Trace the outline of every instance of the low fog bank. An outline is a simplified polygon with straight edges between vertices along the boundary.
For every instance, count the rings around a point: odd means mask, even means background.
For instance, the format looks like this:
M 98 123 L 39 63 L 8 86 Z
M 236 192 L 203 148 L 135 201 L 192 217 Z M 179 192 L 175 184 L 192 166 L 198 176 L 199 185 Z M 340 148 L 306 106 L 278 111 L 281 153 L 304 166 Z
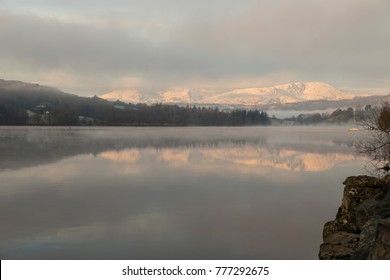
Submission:
M 333 152 L 350 154 L 358 133 L 348 132 L 347 127 L 325 127 L 301 126 L 299 127 L 198 127 L 185 128 L 173 127 L 169 128 L 165 127 L 141 128 L 134 127 L 128 128 L 124 127 L 120 128 L 104 127 L 95 128 L 53 127 L 1 127 L 0 146 L 2 152 L 0 156 L 0 170 L 9 169 L 16 169 L 50 163 L 66 158 L 84 154 L 96 155 L 105 151 L 120 151 L 126 149 L 136 148 L 141 149 L 150 148 L 154 149 L 188 147 L 194 148 L 199 147 L 215 147 L 227 145 L 236 145 L 241 146 L 248 145 L 275 150 L 288 149 L 305 152 L 318 152 L 322 153 Z

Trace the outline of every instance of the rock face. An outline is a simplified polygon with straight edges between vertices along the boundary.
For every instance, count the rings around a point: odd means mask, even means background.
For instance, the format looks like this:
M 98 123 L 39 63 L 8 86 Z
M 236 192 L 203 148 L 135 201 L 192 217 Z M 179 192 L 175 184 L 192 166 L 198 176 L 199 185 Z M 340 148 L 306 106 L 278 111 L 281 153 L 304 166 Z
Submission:
M 342 203 L 337 213 L 335 220 L 328 222 L 324 225 L 323 236 L 324 243 L 320 246 L 319 258 L 327 260 L 334 259 L 390 259 L 390 176 L 380 179 L 368 176 L 353 176 L 347 178 L 343 184 L 345 185 Z

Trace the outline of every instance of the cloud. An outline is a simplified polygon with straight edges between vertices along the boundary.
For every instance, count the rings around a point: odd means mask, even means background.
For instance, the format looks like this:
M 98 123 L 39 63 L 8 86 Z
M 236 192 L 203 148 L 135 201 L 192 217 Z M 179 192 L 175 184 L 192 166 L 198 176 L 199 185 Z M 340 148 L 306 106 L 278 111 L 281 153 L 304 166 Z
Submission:
M 4 9 L 0 11 L 0 57 L 2 61 L 0 72 L 3 78 L 20 79 L 35 82 L 41 82 L 80 94 L 100 94 L 108 91 L 125 89 L 129 81 L 138 81 L 133 86 L 150 94 L 170 87 L 215 88 L 261 86 L 294 81 L 324 81 L 338 86 L 355 87 L 390 87 L 390 36 L 390 3 L 385 0 L 345 0 L 334 2 L 320 0 L 282 1 L 213 1 L 209 3 L 198 1 L 120 1 L 81 1 L 41 1 L 31 4 L 26 1 L 4 1 Z
M 390 56 L 388 52 L 390 45 L 390 40 L 388 36 L 390 30 L 389 3 L 384 1 L 340 1 L 336 4 L 322 1 L 302 1 L 298 3 L 289 1 L 276 1 L 272 4 L 261 3 L 251 7 L 234 17 L 228 17 L 218 21 L 210 21 L 191 26 L 191 31 L 183 30 L 183 35 L 188 44 L 199 48 L 219 50 L 231 57 L 240 57 L 243 64 L 235 63 L 236 69 L 252 72 L 283 70 L 300 73 L 305 77 L 314 78 L 327 78 L 337 75 L 341 75 L 348 79 L 355 78 L 361 78 L 366 75 L 376 80 L 389 74 L 389 69 Z

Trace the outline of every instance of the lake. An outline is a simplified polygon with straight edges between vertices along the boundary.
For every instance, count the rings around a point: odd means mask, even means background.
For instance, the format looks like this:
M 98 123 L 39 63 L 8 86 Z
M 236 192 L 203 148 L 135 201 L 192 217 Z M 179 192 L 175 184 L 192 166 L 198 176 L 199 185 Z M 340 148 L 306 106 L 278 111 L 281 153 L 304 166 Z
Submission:
M 348 132 L 346 127 L 196 127 L 181 128 L 161 127 L 99 127 L 95 128 L 43 127 L 0 127 L 0 259 L 317 259 L 324 223 L 334 219 L 342 197 L 344 179 L 348 176 L 368 173 L 364 169 L 365 160 L 354 149 L 354 143 L 359 136 L 357 132 Z

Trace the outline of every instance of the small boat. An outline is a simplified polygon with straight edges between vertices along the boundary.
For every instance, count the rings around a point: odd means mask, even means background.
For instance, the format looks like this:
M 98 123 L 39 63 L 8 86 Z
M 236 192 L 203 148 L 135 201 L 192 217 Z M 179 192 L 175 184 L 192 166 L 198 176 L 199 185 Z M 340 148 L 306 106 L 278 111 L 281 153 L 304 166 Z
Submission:
M 357 127 L 352 127 L 347 130 L 349 131 L 359 131 L 359 128 Z M 356 111 L 358 109 L 356 109 L 354 110 L 353 111 L 353 116 L 355 124 L 356 126 Z

